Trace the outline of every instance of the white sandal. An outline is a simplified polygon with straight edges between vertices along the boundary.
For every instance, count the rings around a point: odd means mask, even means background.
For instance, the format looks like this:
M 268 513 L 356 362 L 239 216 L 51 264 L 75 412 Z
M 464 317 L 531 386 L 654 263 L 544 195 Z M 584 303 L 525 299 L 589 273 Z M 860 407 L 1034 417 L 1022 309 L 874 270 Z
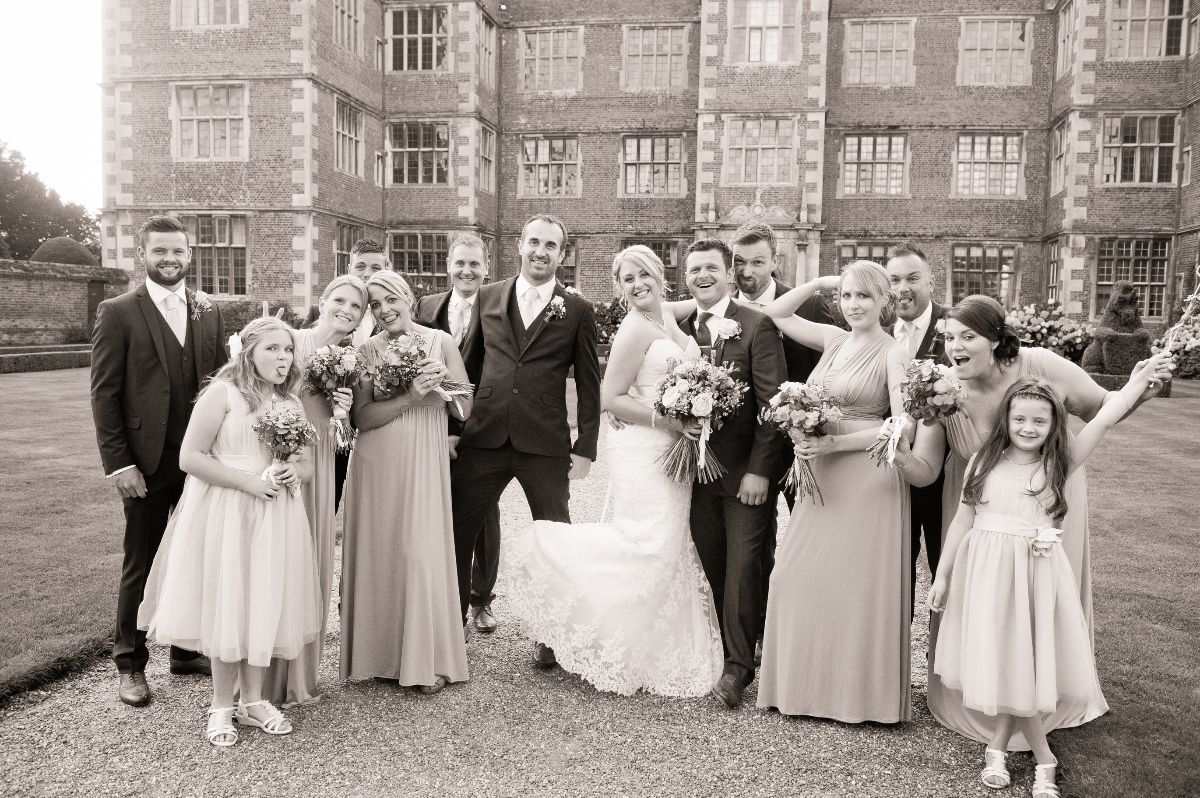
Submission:
M 231 707 L 213 708 L 208 710 L 208 720 L 206 732 L 206 736 L 211 745 L 218 747 L 229 747 L 235 745 L 238 741 L 238 732 L 233 720 L 236 709 Z
M 239 724 L 257 727 L 266 733 L 272 735 L 283 735 L 290 734 L 293 730 L 290 721 L 266 699 L 247 703 L 240 702 L 234 717 Z M 260 721 L 250 715 L 246 710 L 253 706 L 263 706 L 267 708 L 268 716 L 265 721 Z
M 1035 773 L 1032 788 L 1032 798 L 1061 798 L 1061 794 L 1056 782 L 1056 773 L 1057 763 L 1051 764 L 1040 764 L 1035 766 Z
M 981 782 L 989 788 L 998 790 L 1007 788 L 1011 783 L 1011 777 L 1006 765 L 1007 751 L 985 748 L 984 758 L 985 766 L 981 773 Z

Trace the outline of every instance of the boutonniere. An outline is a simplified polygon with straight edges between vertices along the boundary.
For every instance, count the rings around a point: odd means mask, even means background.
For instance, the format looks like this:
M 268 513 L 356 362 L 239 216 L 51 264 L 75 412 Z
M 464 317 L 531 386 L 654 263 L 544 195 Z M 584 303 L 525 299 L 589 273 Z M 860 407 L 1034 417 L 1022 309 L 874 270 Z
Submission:
M 563 289 L 565 293 L 576 296 L 582 296 L 582 293 L 576 288 L 572 286 L 564 286 Z
M 947 327 L 945 317 L 937 320 L 934 324 L 934 328 L 935 332 L 939 335 L 945 335 Z
M 201 291 L 193 292 L 191 307 L 191 318 L 195 321 L 199 321 L 202 314 L 212 311 L 213 306 L 207 294 Z
M 1061 543 L 1062 529 L 1046 527 L 1037 529 L 1037 535 L 1031 542 L 1032 554 L 1036 557 L 1050 557 L 1054 545 Z
M 714 327 L 714 331 L 718 337 L 723 341 L 738 338 L 741 333 L 741 328 L 739 323 L 735 320 L 727 318 L 723 318 L 716 321 Z
M 554 296 L 547 307 L 545 318 L 548 321 L 564 318 L 566 314 L 565 300 L 560 296 Z

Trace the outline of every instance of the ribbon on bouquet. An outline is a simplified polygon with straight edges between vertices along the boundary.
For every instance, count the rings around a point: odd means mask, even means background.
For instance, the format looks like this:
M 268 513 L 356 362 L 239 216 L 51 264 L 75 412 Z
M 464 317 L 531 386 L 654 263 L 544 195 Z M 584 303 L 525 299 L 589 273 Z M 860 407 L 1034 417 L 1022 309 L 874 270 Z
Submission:
M 702 473 L 707 467 L 707 444 L 712 432 L 710 420 L 706 418 L 701 423 L 701 430 L 699 440 L 698 466 Z
M 1038 528 L 1037 533 L 1030 543 L 1033 556 L 1038 557 L 1049 557 L 1055 545 L 1061 543 L 1063 531 L 1059 528 L 1047 527 Z
M 888 423 L 892 424 L 892 430 L 887 442 L 885 452 L 886 461 L 889 465 L 894 463 L 895 457 L 907 423 L 907 419 L 903 416 L 894 416 L 888 419 Z
M 461 415 L 462 409 L 458 400 L 456 397 L 463 396 L 473 396 L 474 388 L 473 384 L 450 380 L 443 380 L 444 381 L 432 389 L 437 395 L 445 401 L 451 402 Z
M 274 486 L 279 488 L 282 484 L 278 477 L 277 468 L 286 464 L 287 461 L 277 458 L 273 458 L 272 463 L 264 470 L 260 476 L 262 480 L 270 482 Z M 295 495 L 298 490 L 298 486 L 294 483 L 286 486 L 289 493 Z

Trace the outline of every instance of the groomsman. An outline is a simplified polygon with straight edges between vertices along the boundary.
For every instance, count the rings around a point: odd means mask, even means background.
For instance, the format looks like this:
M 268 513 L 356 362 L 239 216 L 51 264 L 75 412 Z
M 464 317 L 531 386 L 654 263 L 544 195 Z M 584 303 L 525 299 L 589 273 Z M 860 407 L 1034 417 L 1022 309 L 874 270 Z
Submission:
M 775 324 L 761 312 L 732 300 L 727 277 L 733 265 L 733 253 L 725 242 L 713 238 L 696 241 L 686 249 L 685 282 L 697 305 L 697 310 L 680 324 L 717 363 L 732 363 L 734 377 L 750 386 L 739 408 L 709 440 L 710 449 L 728 473 L 714 483 L 693 485 L 690 514 L 692 537 L 712 591 L 724 641 L 726 657 L 723 672 L 712 692 L 726 707 L 736 707 L 755 673 L 754 648 L 762 617 L 764 548 L 774 522 L 773 485 L 783 471 L 784 438 L 768 426 L 757 423 L 758 412 L 768 403 L 786 376 L 783 348 Z
M 469 382 L 478 384 L 482 369 L 482 350 L 472 345 L 481 333 L 477 300 L 478 292 L 488 275 L 489 263 L 486 244 L 475 235 L 465 234 L 455 239 L 448 251 L 447 268 L 452 290 L 422 297 L 418 302 L 416 317 L 418 323 L 443 330 L 453 336 L 463 356 Z M 499 508 L 497 503 L 486 514 L 474 549 L 469 603 L 472 611 L 474 627 L 480 632 L 489 633 L 495 631 L 497 624 L 491 607 L 498 570 L 500 538 Z M 450 460 L 457 459 L 457 449 L 465 424 L 452 416 L 449 420 Z
M 131 706 L 144 706 L 152 697 L 144 673 L 148 658 L 145 632 L 137 629 L 137 613 L 148 574 L 173 509 L 182 491 L 185 475 L 178 466 L 179 451 L 199 388 L 227 359 L 221 315 L 218 307 L 184 287 L 190 268 L 191 254 L 187 232 L 178 219 L 154 215 L 139 229 L 137 257 L 143 262 L 147 278 L 137 288 L 100 304 L 92 337 L 91 370 L 91 402 L 99 449 L 106 477 L 122 499 L 126 521 L 113 657 L 119 672 L 119 698 Z M 208 661 L 194 652 L 171 647 L 170 672 L 210 674 Z
M 905 346 L 911 359 L 933 359 L 940 362 L 945 360 L 944 341 L 937 333 L 936 324 L 944 315 L 946 309 L 932 301 L 931 273 L 925 254 L 913 244 L 905 242 L 891 247 L 887 253 L 886 270 L 897 298 L 897 319 L 893 329 L 893 336 Z M 936 573 L 941 551 L 943 473 L 939 472 L 937 479 L 926 487 L 911 487 L 910 517 L 911 521 L 911 578 L 914 586 L 923 530 L 927 558 L 931 573 Z

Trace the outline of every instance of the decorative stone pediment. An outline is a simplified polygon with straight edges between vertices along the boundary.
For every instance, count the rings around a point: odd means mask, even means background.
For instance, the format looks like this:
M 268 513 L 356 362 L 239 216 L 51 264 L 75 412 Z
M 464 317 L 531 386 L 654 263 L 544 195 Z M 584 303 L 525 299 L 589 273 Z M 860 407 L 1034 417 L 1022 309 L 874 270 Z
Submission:
M 762 200 L 762 188 L 757 188 L 755 194 L 755 198 L 752 203 L 735 206 L 720 218 L 721 226 L 739 226 L 750 221 L 757 221 L 776 226 L 791 226 L 798 223 L 798 215 L 778 205 L 765 205 Z

